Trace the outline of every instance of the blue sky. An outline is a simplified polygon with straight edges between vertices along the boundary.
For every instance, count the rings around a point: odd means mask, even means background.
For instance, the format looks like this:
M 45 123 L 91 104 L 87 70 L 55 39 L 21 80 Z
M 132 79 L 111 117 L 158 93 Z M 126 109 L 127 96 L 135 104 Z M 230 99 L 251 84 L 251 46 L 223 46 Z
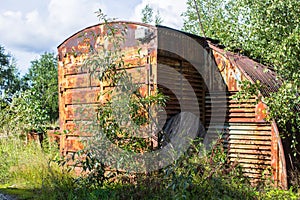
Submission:
M 88 26 L 95 24 L 99 22 L 95 13 L 100 7 L 106 15 L 112 18 L 117 18 L 121 20 L 140 21 L 141 17 L 141 10 L 145 5 L 150 4 L 155 10 L 159 10 L 164 21 L 163 25 L 178 29 L 182 27 L 183 21 L 181 15 L 186 9 L 186 0 L 105 0 L 28 0 L 24 1 L 20 0 L 0 0 L 0 45 L 5 47 L 6 51 L 12 54 L 16 59 L 18 67 L 22 74 L 26 73 L 31 61 L 39 58 L 39 55 L 45 52 L 52 52 L 56 53 L 56 47 L 67 38 L 76 32 Z

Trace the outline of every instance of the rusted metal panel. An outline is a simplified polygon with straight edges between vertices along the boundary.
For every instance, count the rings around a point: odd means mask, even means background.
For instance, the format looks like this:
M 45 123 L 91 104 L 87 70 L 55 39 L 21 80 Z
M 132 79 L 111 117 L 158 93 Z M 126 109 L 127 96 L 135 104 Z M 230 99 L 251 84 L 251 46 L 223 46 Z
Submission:
M 78 89 L 70 90 L 66 90 L 65 94 L 64 92 L 65 105 L 79 104 L 88 103 L 95 103 L 99 102 L 98 100 L 100 89 L 98 88 L 80 88 Z
M 248 80 L 256 84 L 258 80 L 263 87 L 259 90 L 263 96 L 269 96 L 270 93 L 278 91 L 281 84 L 282 86 L 282 81 L 279 79 L 274 70 L 270 67 L 265 66 L 245 56 L 240 55 L 229 52 L 224 50 L 217 47 L 211 43 L 209 43 L 211 49 L 213 49 L 215 58 L 219 68 L 223 76 L 222 70 L 226 70 L 226 66 L 231 66 L 233 67 L 231 71 L 232 72 L 227 72 L 226 78 L 227 76 L 227 85 L 231 85 L 228 88 L 235 87 L 236 83 L 233 79 L 238 80 Z M 231 77 L 230 73 L 235 77 L 232 79 L 232 82 L 228 81 Z
M 265 150 L 269 152 L 270 151 L 270 147 L 268 146 L 250 145 L 252 144 L 247 145 L 243 144 L 233 144 L 235 143 L 228 144 L 228 142 L 226 146 L 226 141 L 224 146 L 225 148 L 229 148 L 234 151 L 235 151 L 236 148 L 236 151 L 240 151 L 241 149 L 245 150 L 249 149 L 249 150 L 254 152 L 259 151 L 265 151 Z
M 271 125 L 272 125 L 272 167 L 275 181 L 276 180 L 278 180 L 277 184 L 284 189 L 287 189 L 288 187 L 287 176 L 287 172 L 285 155 L 284 150 L 277 126 L 275 122 L 273 121 Z
M 247 80 L 247 79 L 244 75 L 239 68 L 235 67 L 225 55 L 226 55 L 225 52 L 221 48 L 220 51 L 216 51 L 214 46 L 212 45 L 210 45 L 213 51 L 213 55 L 215 59 L 215 61 L 222 76 L 224 81 L 226 84 L 229 91 L 237 91 L 241 89 L 238 82 Z
M 267 107 L 263 102 L 259 101 L 260 102 L 256 105 L 255 112 L 255 120 L 259 122 L 259 121 L 264 122 L 267 116 Z
M 266 150 L 258 150 L 252 147 L 254 149 L 236 149 L 231 147 L 230 151 L 232 152 L 230 153 L 234 153 L 239 154 L 239 153 L 243 154 L 247 154 L 250 155 L 248 154 L 261 155 L 269 155 L 270 157 L 271 153 L 272 152 L 268 151 L 268 147 Z
M 62 154 L 62 155 L 66 156 L 67 155 L 71 152 L 76 152 L 83 149 L 84 148 L 84 144 L 81 141 L 81 140 L 77 134 L 64 134 L 66 135 L 62 135 L 60 139 L 60 150 Z
M 281 83 L 280 81 L 277 81 L 276 76 L 272 69 L 266 67 L 244 56 L 241 56 L 225 51 L 211 44 L 210 45 L 218 67 L 229 90 L 227 101 L 223 103 L 227 106 L 226 131 L 224 132 L 225 136 L 224 146 L 228 149 L 229 157 L 232 162 L 238 161 L 244 169 L 252 169 L 243 175 L 253 178 L 253 182 L 257 183 L 258 181 L 263 179 L 262 175 L 266 171 L 270 170 L 270 176 L 274 181 L 275 185 L 285 188 L 287 187 L 286 178 L 286 173 L 285 160 L 280 138 L 278 132 L 274 131 L 274 125 L 276 130 L 276 124 L 264 121 L 267 116 L 267 107 L 263 102 L 256 100 L 262 98 L 252 98 L 250 102 L 244 102 L 238 101 L 234 102 L 230 96 L 241 89 L 239 83 L 241 81 L 248 80 L 253 83 L 259 82 L 264 86 L 260 92 L 262 96 L 267 96 L 271 92 L 277 91 Z M 208 95 L 206 105 L 208 106 L 207 111 L 210 111 L 209 104 L 210 98 Z
M 99 81 L 91 76 L 90 74 L 73 74 L 75 75 L 71 75 L 65 78 L 66 81 L 62 83 L 62 87 L 65 89 L 83 88 L 90 87 L 99 87 L 100 85 Z
M 75 151 L 80 147 L 75 141 L 79 139 L 77 136 L 89 136 L 88 125 L 92 121 L 96 119 L 97 107 L 100 103 L 104 103 L 111 98 L 110 93 L 115 89 L 107 82 L 100 82 L 97 77 L 97 73 L 102 69 L 96 69 L 92 75 L 87 68 L 83 66 L 90 53 L 90 48 L 96 48 L 98 42 L 104 42 L 103 35 L 107 30 L 105 24 L 99 24 L 94 26 L 89 27 L 78 32 L 63 42 L 58 48 L 58 55 L 59 62 L 58 66 L 59 80 L 59 94 L 60 126 L 61 130 L 68 130 L 68 134 L 61 138 L 61 151 L 65 154 Z M 109 25 L 117 29 L 126 27 L 125 42 L 121 45 L 124 64 L 124 68 L 119 70 L 126 69 L 127 74 L 130 76 L 135 84 L 139 85 L 143 95 L 149 94 L 156 86 L 156 74 L 149 75 L 149 70 L 156 73 L 157 39 L 156 27 L 138 23 L 124 22 L 113 22 Z M 99 98 L 100 91 L 106 95 Z M 150 90 L 147 88 L 153 88 Z
M 92 104 L 81 106 L 83 105 L 74 105 L 74 104 L 70 106 L 66 106 L 64 110 L 63 111 L 67 121 L 77 120 L 81 120 L 86 121 L 96 119 L 97 111 L 97 105 L 92 105 Z

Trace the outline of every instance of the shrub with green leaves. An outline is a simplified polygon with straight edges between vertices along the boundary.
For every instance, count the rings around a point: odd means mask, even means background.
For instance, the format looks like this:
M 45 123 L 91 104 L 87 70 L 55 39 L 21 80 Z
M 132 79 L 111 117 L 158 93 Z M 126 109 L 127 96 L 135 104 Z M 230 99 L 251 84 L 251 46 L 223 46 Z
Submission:
M 57 61 L 56 56 L 52 53 L 43 53 L 40 58 L 32 61 L 28 73 L 24 75 L 23 80 L 27 86 L 27 91 L 30 93 L 31 97 L 30 101 L 28 103 L 30 107 L 30 103 L 34 104 L 39 106 L 44 112 L 39 114 L 47 118 L 47 123 L 55 123 L 58 118 L 58 82 Z
M 23 135 L 25 136 L 27 132 L 35 131 L 39 133 L 43 133 L 45 131 L 46 125 L 49 121 L 49 116 L 43 108 L 39 101 L 35 101 L 32 92 L 28 90 L 17 95 L 15 95 L 10 104 L 0 111 L 0 115 L 1 133 L 8 136 L 15 135 L 19 135 L 17 136 Z
M 58 117 L 58 84 L 57 80 L 58 78 L 56 66 L 56 59 L 54 55 L 50 53 L 46 53 L 38 60 L 32 61 L 32 66 L 29 68 L 29 72 L 22 79 L 23 87 L 12 96 L 10 96 L 11 100 L 8 102 L 0 101 L 1 105 L 0 116 L 0 135 L 25 135 L 29 132 L 35 132 L 43 134 L 49 125 L 55 123 Z

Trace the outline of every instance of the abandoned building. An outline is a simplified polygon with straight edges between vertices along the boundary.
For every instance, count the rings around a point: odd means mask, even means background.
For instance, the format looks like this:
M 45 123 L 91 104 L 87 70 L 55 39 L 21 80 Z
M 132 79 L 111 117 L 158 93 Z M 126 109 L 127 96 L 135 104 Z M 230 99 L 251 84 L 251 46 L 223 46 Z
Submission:
M 126 70 L 132 77 L 134 82 L 144 89 L 145 95 L 149 95 L 158 90 L 170 98 L 166 103 L 165 112 L 168 120 L 182 111 L 194 113 L 199 119 L 202 126 L 205 130 L 204 136 L 204 142 L 209 144 L 218 137 L 218 132 L 223 135 L 223 144 L 228 152 L 228 157 L 231 162 L 238 161 L 243 169 L 243 174 L 254 181 L 262 179 L 263 173 L 274 180 L 275 184 L 284 188 L 287 188 L 287 156 L 281 140 L 276 122 L 265 121 L 267 105 L 262 102 L 263 97 L 277 90 L 280 84 L 274 71 L 244 56 L 228 52 L 204 38 L 162 26 L 155 26 L 139 23 L 118 21 L 110 23 L 116 28 L 126 26 L 125 40 L 122 49 L 124 53 L 124 62 L 128 64 Z M 101 35 L 106 31 L 105 24 L 99 24 L 86 28 L 74 34 L 58 46 L 58 52 L 59 92 L 60 130 L 70 130 L 67 134 L 59 135 L 60 150 L 65 155 L 83 148 L 78 139 L 86 135 L 78 130 L 74 121 L 81 119 L 76 112 L 79 104 L 97 105 L 99 101 L 97 96 L 101 90 L 108 90 L 110 86 L 95 80 L 90 80 L 89 72 L 80 68 L 91 47 L 101 40 Z M 259 81 L 263 86 L 258 96 L 242 100 L 237 100 L 232 97 L 241 89 L 240 82 L 246 80 L 255 83 Z

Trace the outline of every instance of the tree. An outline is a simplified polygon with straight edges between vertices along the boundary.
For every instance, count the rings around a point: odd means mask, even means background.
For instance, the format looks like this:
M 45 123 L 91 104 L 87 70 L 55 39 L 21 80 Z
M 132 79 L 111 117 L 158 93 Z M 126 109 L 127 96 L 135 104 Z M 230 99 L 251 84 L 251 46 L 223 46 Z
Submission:
M 300 62 L 297 53 L 299 56 L 299 43 L 298 43 L 300 31 L 299 24 L 300 21 L 298 16 L 300 7 L 300 2 L 296 0 L 286 0 L 288 1 L 273 0 L 269 1 L 265 0 L 262 1 L 256 0 L 251 1 L 247 0 L 230 0 L 226 1 L 218 0 L 214 1 L 210 0 L 197 0 L 197 4 L 199 8 L 203 26 L 207 36 L 213 38 L 217 39 L 230 50 L 240 50 L 240 52 L 259 60 L 265 64 L 274 67 L 283 78 L 288 80 L 299 79 L 298 67 Z M 197 16 L 193 0 L 189 0 L 187 4 L 189 9 L 183 14 L 184 20 L 184 30 L 195 34 L 199 34 L 200 30 L 198 23 Z M 288 60 L 286 54 L 290 58 Z
M 4 47 L 0 46 L 0 99 L 6 103 L 11 102 L 12 98 L 12 97 L 16 92 L 20 90 L 21 86 L 20 78 L 14 60 L 10 55 L 5 53 L 5 51 Z
M 253 58 L 275 70 L 283 83 L 277 92 L 271 93 L 269 97 L 264 97 L 269 109 L 270 117 L 277 121 L 284 136 L 293 138 L 294 143 L 291 145 L 295 147 L 300 137 L 299 133 L 300 127 L 300 97 L 299 93 L 300 83 L 300 74 L 299 70 L 300 64 L 300 25 L 299 11 L 300 9 L 300 1 L 296 0 L 229 0 L 225 1 L 219 0 L 196 0 L 199 10 L 206 36 L 217 39 L 230 50 L 238 52 Z M 199 34 L 200 30 L 198 23 L 194 0 L 187 0 L 188 10 L 183 14 L 184 20 L 184 30 L 192 33 Z
M 156 13 L 153 20 L 153 9 L 148 3 L 142 10 L 142 21 L 143 23 L 147 23 L 149 24 L 153 22 L 154 20 L 155 25 L 160 25 L 163 21 L 160 15 L 160 13 L 158 9 Z
M 0 91 L 3 97 L 0 103 L 1 108 L 0 113 L 0 125 L 1 129 L 0 132 L 8 135 L 15 134 L 24 134 L 24 132 L 33 131 L 44 132 L 46 124 L 55 122 L 58 117 L 58 77 L 56 68 L 57 64 L 55 56 L 50 53 L 43 54 L 39 60 L 35 60 L 31 62 L 31 66 L 28 73 L 21 79 L 14 63 L 10 55 L 4 53 L 4 48 L 0 47 L 0 52 Z
M 142 22 L 145 23 L 149 23 L 153 22 L 153 10 L 148 3 L 142 10 Z
M 163 23 L 163 20 L 161 16 L 160 17 L 160 13 L 158 9 L 157 12 L 158 13 L 156 13 L 154 21 L 155 25 L 159 25 Z
M 49 121 L 47 122 L 54 123 L 58 118 L 58 81 L 57 66 L 57 62 L 56 58 L 53 53 L 44 53 L 40 59 L 32 61 L 28 72 L 23 78 L 23 80 L 26 84 L 27 88 L 27 92 L 31 92 L 31 99 L 30 104 L 39 105 L 41 110 L 45 111 L 44 114 L 49 116 Z
M 43 105 L 36 97 L 32 90 L 27 90 L 16 94 L 12 99 L 12 101 L 0 110 L 0 134 L 11 135 L 23 135 L 26 133 L 34 131 L 42 134 L 45 130 L 45 125 L 49 122 L 50 118 L 47 112 L 43 107 Z

